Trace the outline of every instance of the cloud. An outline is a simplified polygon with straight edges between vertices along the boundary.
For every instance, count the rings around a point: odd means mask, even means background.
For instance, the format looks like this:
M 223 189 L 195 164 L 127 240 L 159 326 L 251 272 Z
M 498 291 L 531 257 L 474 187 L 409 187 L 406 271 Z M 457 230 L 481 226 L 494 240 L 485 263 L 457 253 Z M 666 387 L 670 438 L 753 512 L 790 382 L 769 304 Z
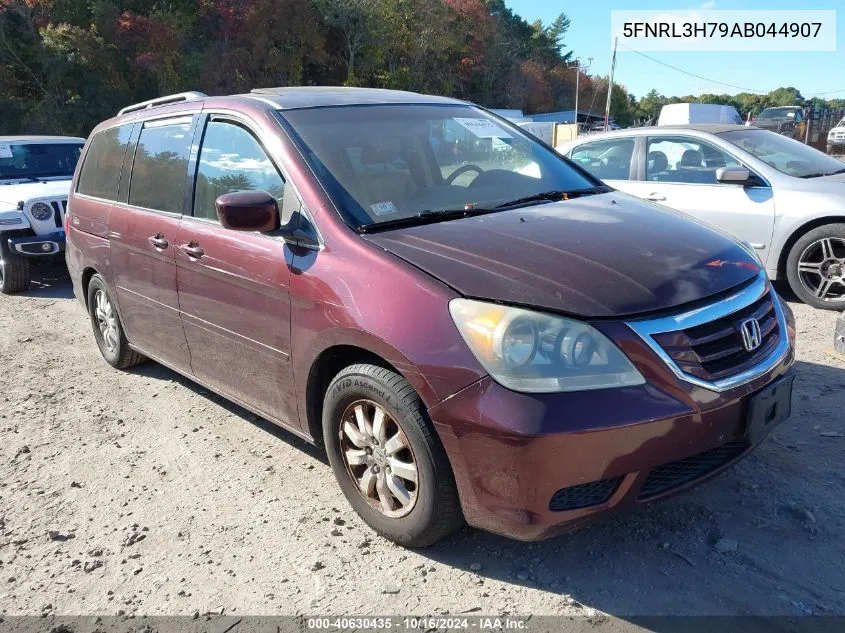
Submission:
M 710 10 L 714 9 L 715 5 L 716 4 L 714 0 L 710 0 L 701 4 L 698 8 L 704 10 Z

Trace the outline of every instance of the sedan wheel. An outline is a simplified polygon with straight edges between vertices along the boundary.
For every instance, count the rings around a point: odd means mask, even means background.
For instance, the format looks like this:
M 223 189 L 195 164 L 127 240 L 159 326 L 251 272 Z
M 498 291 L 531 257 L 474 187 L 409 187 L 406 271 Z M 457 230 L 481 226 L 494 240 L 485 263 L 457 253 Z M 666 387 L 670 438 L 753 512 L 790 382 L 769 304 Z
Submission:
M 793 292 L 804 302 L 818 308 L 836 310 L 845 310 L 845 224 L 831 224 L 812 229 L 798 239 L 792 247 L 787 258 L 786 267 L 787 276 Z
M 825 301 L 841 301 L 845 295 L 845 239 L 832 237 L 826 237 L 813 242 L 801 253 L 798 263 L 798 273 L 802 286 L 811 294 L 818 299 Z

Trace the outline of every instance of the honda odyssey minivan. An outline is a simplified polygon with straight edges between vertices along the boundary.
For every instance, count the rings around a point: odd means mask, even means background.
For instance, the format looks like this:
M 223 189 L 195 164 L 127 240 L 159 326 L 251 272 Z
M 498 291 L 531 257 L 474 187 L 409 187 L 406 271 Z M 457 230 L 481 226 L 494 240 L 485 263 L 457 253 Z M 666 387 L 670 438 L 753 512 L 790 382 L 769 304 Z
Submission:
M 406 547 L 430 545 L 465 523 L 526 541 L 548 537 L 607 514 L 671 495 L 714 475 L 744 457 L 790 412 L 794 335 L 792 313 L 776 294 L 752 249 L 685 216 L 613 190 L 517 127 L 472 104 L 452 99 L 380 89 L 316 88 L 263 89 L 226 98 L 187 92 L 127 107 L 90 134 L 74 179 L 67 217 L 67 258 L 76 295 L 87 309 L 97 345 L 108 364 L 123 370 L 150 358 L 310 441 L 324 445 L 338 484 L 352 507 L 375 531 Z

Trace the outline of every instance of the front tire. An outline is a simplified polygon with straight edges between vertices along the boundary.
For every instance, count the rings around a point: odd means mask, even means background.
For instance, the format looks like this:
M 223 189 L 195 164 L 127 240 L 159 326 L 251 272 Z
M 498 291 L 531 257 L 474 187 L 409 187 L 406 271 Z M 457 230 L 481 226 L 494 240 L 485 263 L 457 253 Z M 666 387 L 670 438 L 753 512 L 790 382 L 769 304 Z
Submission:
M 0 245 L 0 293 L 8 295 L 26 290 L 29 287 L 31 279 L 30 264 L 28 260 L 8 252 L 7 248 Z
M 390 370 L 370 364 L 357 364 L 346 368 L 333 379 L 325 395 L 323 410 L 323 434 L 329 460 L 339 485 L 350 504 L 371 528 L 389 540 L 407 547 L 425 547 L 445 537 L 463 525 L 463 518 L 452 471 L 446 454 L 428 419 L 425 408 L 411 385 L 401 376 Z
M 112 366 L 118 369 L 125 369 L 145 362 L 146 357 L 131 349 L 125 336 L 115 305 L 101 276 L 97 274 L 90 279 L 87 295 L 89 314 L 96 342 L 104 359 Z
M 845 224 L 828 224 L 809 231 L 798 239 L 791 249 L 787 258 L 786 266 L 787 277 L 791 288 L 799 299 L 816 308 L 841 311 L 845 308 Z

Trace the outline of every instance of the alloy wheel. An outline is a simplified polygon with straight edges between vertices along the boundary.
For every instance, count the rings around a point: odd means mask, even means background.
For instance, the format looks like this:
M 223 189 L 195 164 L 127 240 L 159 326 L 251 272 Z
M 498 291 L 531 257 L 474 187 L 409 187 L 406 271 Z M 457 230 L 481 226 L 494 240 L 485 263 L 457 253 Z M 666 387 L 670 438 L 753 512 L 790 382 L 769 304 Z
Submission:
M 95 316 L 101 337 L 104 345 L 108 352 L 113 353 L 117 350 L 119 343 L 119 338 L 118 323 L 116 313 L 108 296 L 103 290 L 98 289 L 95 294 L 94 298 L 95 302 Z
M 811 243 L 801 254 L 798 261 L 798 276 L 803 287 L 815 297 L 824 301 L 839 301 L 845 298 L 845 239 L 836 237 L 826 237 Z
M 342 415 L 339 433 L 341 452 L 347 471 L 363 498 L 373 507 L 389 518 L 400 518 L 411 512 L 417 500 L 419 489 L 417 464 L 408 438 L 397 421 L 378 404 L 369 400 L 358 400 L 349 405 Z

